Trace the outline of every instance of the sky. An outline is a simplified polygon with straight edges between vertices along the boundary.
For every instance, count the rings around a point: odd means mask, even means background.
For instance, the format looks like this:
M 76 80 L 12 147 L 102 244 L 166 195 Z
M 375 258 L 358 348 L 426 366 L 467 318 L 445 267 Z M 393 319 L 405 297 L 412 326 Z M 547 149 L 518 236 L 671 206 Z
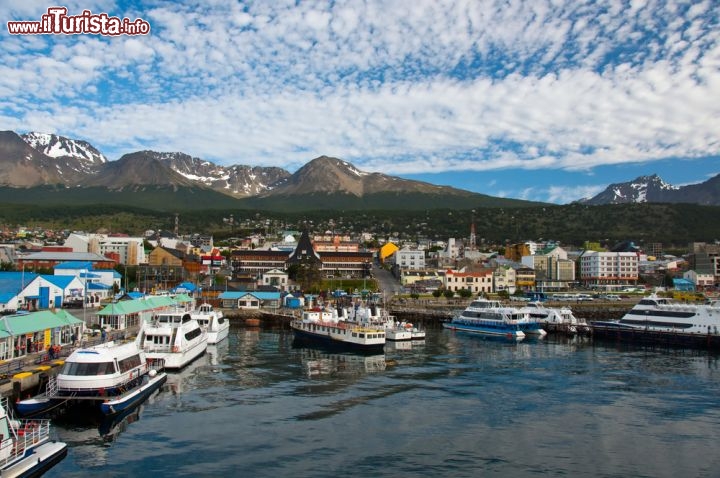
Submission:
M 702 182 L 720 173 L 720 0 L 704 1 L 464 0 L 234 1 L 68 1 L 4 0 L 0 6 L 0 130 L 53 133 L 90 142 L 112 161 L 137 150 L 178 151 L 222 165 L 278 166 L 292 172 L 321 154 L 341 158 L 362 169 L 496 196 L 564 204 L 599 193 L 609 184 L 653 174 L 676 186 Z M 55 4 L 66 7 L 68 16 L 91 14 L 145 22 L 150 31 L 144 35 L 61 34 L 10 35 L 8 21 L 40 21 Z

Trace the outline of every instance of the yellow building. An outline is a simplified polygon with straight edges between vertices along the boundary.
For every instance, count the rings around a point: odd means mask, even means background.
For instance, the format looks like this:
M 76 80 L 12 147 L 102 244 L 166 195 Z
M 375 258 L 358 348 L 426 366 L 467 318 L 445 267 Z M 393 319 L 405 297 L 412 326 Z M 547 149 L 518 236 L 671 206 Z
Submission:
M 399 247 L 392 243 L 388 242 L 380 248 L 379 253 L 379 260 L 384 263 L 386 258 L 390 257 L 398 251 Z

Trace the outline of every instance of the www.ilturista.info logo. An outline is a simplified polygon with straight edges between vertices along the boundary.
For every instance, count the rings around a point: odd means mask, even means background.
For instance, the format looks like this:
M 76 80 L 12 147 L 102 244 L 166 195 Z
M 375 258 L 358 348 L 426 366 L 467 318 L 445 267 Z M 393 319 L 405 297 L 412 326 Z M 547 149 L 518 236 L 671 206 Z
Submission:
M 79 15 L 67 15 L 67 7 L 55 6 L 47 9 L 47 13 L 42 15 L 40 21 L 7 21 L 8 33 L 16 35 L 59 34 L 71 35 L 76 34 L 94 34 L 115 36 L 120 35 L 147 35 L 150 31 L 150 23 L 140 18 L 133 20 L 111 16 L 106 13 L 94 14 L 89 10 L 85 10 Z

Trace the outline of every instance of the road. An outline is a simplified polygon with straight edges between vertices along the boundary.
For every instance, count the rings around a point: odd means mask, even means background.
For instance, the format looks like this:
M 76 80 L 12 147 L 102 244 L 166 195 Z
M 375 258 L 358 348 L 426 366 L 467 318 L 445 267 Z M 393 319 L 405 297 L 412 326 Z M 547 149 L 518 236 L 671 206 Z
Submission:
M 375 264 L 373 264 L 372 272 L 378 283 L 380 290 L 380 292 L 384 294 L 385 298 L 389 300 L 393 296 L 401 293 L 403 289 L 402 285 L 399 282 L 390 272 Z

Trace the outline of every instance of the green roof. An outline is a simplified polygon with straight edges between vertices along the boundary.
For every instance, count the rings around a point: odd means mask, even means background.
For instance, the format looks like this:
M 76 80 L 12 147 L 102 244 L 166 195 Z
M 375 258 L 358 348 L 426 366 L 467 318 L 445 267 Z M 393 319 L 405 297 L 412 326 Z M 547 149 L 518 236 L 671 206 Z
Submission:
M 97 315 L 106 316 L 115 316 L 136 314 L 141 312 L 154 310 L 154 309 L 171 307 L 180 304 L 184 304 L 188 302 L 192 302 L 193 299 L 183 293 L 175 296 L 149 296 L 144 298 L 132 300 L 115 302 L 107 306 L 97 313 Z
M 46 310 L 22 315 L 16 315 L 6 316 L 0 319 L 0 338 L 15 336 L 42 331 L 49 329 L 82 323 L 84 322 L 63 310 L 50 311 Z

